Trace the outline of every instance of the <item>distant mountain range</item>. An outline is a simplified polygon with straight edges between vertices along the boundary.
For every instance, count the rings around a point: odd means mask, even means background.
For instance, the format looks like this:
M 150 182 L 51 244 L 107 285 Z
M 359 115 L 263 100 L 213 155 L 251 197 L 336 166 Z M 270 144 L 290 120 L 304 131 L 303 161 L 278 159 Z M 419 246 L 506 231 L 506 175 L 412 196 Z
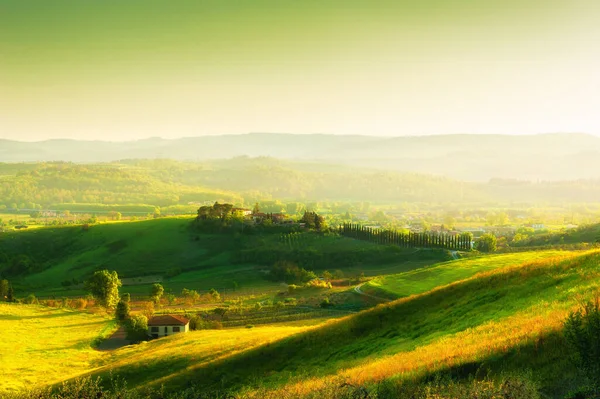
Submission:
M 230 158 L 241 156 L 267 156 L 284 159 L 325 161 L 331 163 L 398 171 L 416 172 L 443 175 L 466 181 L 486 181 L 492 178 L 531 180 L 564 180 L 600 178 L 600 138 L 592 135 L 573 133 L 565 133 L 530 135 L 451 135 L 384 137 L 305 134 L 251 133 L 240 135 L 207 136 L 169 140 L 156 138 L 125 142 L 85 141 L 61 139 L 36 142 L 25 142 L 0 140 L 0 162 L 68 161 L 73 162 L 106 162 L 125 159 L 153 159 L 160 158 L 193 161 Z

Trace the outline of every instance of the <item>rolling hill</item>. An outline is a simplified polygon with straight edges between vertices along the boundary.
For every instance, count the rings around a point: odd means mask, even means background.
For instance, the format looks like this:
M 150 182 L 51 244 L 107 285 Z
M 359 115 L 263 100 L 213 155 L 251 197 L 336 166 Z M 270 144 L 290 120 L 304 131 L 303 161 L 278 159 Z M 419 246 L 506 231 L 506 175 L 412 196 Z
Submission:
M 440 284 L 433 289 L 423 286 L 412 295 L 344 318 L 309 327 L 266 326 L 254 329 L 229 329 L 223 332 L 198 331 L 154 341 L 148 344 L 120 349 L 98 359 L 90 373 L 95 376 L 121 375 L 132 389 L 163 388 L 165 392 L 176 392 L 194 385 L 206 394 L 226 391 L 247 398 L 289 398 L 326 397 L 342 383 L 378 394 L 378 398 L 402 398 L 409 386 L 423 386 L 440 373 L 460 380 L 474 373 L 482 375 L 529 375 L 547 397 L 560 398 L 582 383 L 566 357 L 567 351 L 561 331 L 564 318 L 580 301 L 593 296 L 598 287 L 600 253 L 596 251 L 564 253 L 542 259 L 533 255 L 528 259 L 499 262 L 497 269 L 487 265 L 475 266 L 473 258 L 452 263 L 455 268 L 480 269 L 479 273 L 463 279 L 459 273 L 453 282 L 445 276 L 446 270 L 437 266 L 429 269 L 440 276 Z
M 163 218 L 147 221 L 99 224 L 88 227 L 76 226 L 43 228 L 27 231 L 4 232 L 0 237 L 0 272 L 13 281 L 19 293 L 33 293 L 44 296 L 55 295 L 83 295 L 80 283 L 98 269 L 116 270 L 120 276 L 135 284 L 126 288 L 132 294 L 147 293 L 149 284 L 160 278 L 167 289 L 180 292 L 182 288 L 195 289 L 204 292 L 212 288 L 223 290 L 231 289 L 235 281 L 239 289 L 271 291 L 279 289 L 279 283 L 266 280 L 263 272 L 278 261 L 289 261 L 318 272 L 340 269 L 349 275 L 376 275 L 382 267 L 391 273 L 403 271 L 448 259 L 448 253 L 442 250 L 417 252 L 413 250 L 375 244 L 332 235 L 321 235 L 309 232 L 295 234 L 293 243 L 288 242 L 281 232 L 261 234 L 206 233 L 194 227 L 192 218 Z M 133 278 L 142 278 L 140 284 Z
M 567 313 L 579 304 L 577 299 L 589 298 L 597 288 L 599 252 L 592 251 L 528 262 L 491 270 L 353 315 L 304 330 L 300 329 L 287 336 L 239 350 L 229 349 L 226 355 L 211 357 L 211 344 L 193 349 L 194 342 L 211 342 L 211 331 L 202 331 L 156 341 L 143 348 L 118 350 L 103 369 L 93 373 L 107 376 L 110 370 L 131 382 L 130 388 L 164 386 L 167 391 L 178 391 L 195 384 L 205 392 L 217 392 L 225 388 L 230 392 L 243 393 L 243 397 L 289 398 L 322 397 L 341 381 L 376 392 L 384 381 L 388 398 L 400 397 L 404 384 L 423 384 L 436 373 L 450 373 L 456 378 L 464 378 L 478 370 L 485 375 L 489 369 L 497 376 L 507 372 L 524 375 L 532 369 L 543 393 L 558 399 L 580 382 L 566 356 L 566 348 L 560 332 Z M 260 337 L 264 330 L 257 330 L 255 337 Z M 239 332 L 245 336 L 250 334 L 246 329 Z M 217 354 L 228 344 L 224 341 Z
M 6 140 L 0 141 L 0 162 L 64 161 L 83 162 L 104 162 L 134 158 L 168 158 L 194 161 L 242 156 L 267 156 L 288 159 L 318 160 L 348 165 L 391 170 L 443 175 L 466 181 L 486 181 L 493 178 L 532 180 L 557 180 L 594 179 L 600 177 L 597 171 L 600 164 L 600 138 L 591 135 L 562 133 L 537 135 L 449 135 L 392 137 L 278 134 L 254 133 L 240 135 L 206 136 L 168 140 L 157 138 L 121 143 L 96 141 L 54 140 L 39 142 L 18 142 Z

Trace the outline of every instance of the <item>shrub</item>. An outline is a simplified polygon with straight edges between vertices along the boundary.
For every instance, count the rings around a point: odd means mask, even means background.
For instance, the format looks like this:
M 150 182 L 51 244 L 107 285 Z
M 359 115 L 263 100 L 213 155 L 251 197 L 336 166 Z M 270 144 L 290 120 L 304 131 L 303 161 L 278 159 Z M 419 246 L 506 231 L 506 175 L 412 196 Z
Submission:
M 77 298 L 77 299 L 73 301 L 73 306 L 75 309 L 82 310 L 86 308 L 87 308 L 88 302 L 85 298 Z
M 292 297 L 293 298 L 286 298 L 284 299 L 284 303 L 287 305 L 293 306 L 297 305 L 297 299 Z
M 587 379 L 590 385 L 588 388 L 596 398 L 600 393 L 600 298 L 596 297 L 595 301 L 584 304 L 582 308 L 570 314 L 564 324 L 564 334 L 568 345 L 572 352 L 571 359 L 579 372 Z
M 322 308 L 328 308 L 333 306 L 333 305 L 330 301 L 328 297 L 327 297 L 323 299 L 319 306 Z
M 148 319 L 143 315 L 135 315 L 130 318 L 125 324 L 127 339 L 134 342 L 138 342 L 142 341 L 147 340 L 148 336 L 148 324 L 147 326 Z
M 477 242 L 476 249 L 482 252 L 495 252 L 497 248 L 497 238 L 493 234 L 489 233 L 482 235 Z
M 28 304 L 38 304 L 39 302 L 37 298 L 36 298 L 34 294 L 29 294 L 23 301 L 23 303 Z

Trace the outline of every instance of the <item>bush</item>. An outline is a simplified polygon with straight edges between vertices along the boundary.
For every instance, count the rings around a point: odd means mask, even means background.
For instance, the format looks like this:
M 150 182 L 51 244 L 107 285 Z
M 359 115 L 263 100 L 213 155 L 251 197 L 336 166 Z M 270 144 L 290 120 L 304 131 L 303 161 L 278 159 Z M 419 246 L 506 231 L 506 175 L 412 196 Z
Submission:
M 571 359 L 578 371 L 588 382 L 589 386 L 584 389 L 597 398 L 600 394 L 600 298 L 597 297 L 594 302 L 589 302 L 582 306 L 582 308 L 570 314 L 564 324 L 564 334 L 568 345 L 572 352 Z
M 495 252 L 497 248 L 497 240 L 496 236 L 490 233 L 485 233 L 487 234 L 482 235 L 477 242 L 476 249 L 482 252 Z
M 125 324 L 126 335 L 128 340 L 136 342 L 144 341 L 148 339 L 148 319 L 143 315 L 135 315 L 130 318 Z
M 29 294 L 23 301 L 23 303 L 28 304 L 38 304 L 39 302 L 37 298 L 36 298 L 34 294 Z
M 333 305 L 330 301 L 328 297 L 327 297 L 323 299 L 319 306 L 322 308 L 328 308 L 333 306 Z

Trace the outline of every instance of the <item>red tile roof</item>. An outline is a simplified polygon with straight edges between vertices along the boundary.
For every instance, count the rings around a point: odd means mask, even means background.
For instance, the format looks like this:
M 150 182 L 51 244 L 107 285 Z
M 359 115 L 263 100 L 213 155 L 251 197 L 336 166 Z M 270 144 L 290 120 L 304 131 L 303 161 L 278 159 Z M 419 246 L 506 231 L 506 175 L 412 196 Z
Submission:
M 185 325 L 189 323 L 188 319 L 182 316 L 174 315 L 161 315 L 159 316 L 155 316 L 151 318 L 148 322 L 148 326 L 158 326 Z

